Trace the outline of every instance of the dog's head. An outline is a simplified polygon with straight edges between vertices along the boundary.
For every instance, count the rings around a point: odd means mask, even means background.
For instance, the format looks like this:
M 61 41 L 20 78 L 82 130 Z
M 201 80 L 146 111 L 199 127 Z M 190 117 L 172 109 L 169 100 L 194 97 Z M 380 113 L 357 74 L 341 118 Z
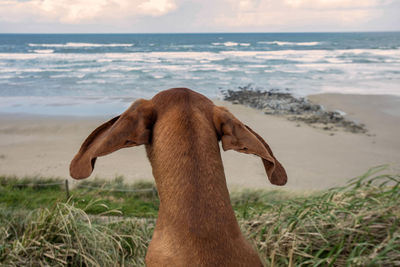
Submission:
M 268 144 L 255 132 L 249 127 L 245 125 L 235 117 L 225 108 L 216 106 L 209 100 L 203 96 L 188 89 L 183 89 L 171 89 L 160 93 L 151 100 L 146 100 L 140 99 L 133 103 L 125 112 L 118 116 L 101 125 L 97 128 L 86 138 L 79 151 L 70 164 L 70 175 L 76 179 L 82 179 L 88 177 L 92 173 L 95 163 L 97 157 L 106 155 L 122 148 L 140 145 L 151 145 L 152 139 L 158 137 L 153 135 L 152 130 L 157 122 L 157 116 L 167 107 L 166 103 L 173 101 L 175 95 L 182 92 L 186 95 L 196 97 L 196 105 L 201 105 L 203 100 L 205 109 L 210 116 L 210 122 L 215 130 L 217 138 L 222 141 L 222 146 L 225 151 L 231 149 L 239 152 L 256 155 L 261 157 L 263 163 L 268 177 L 271 183 L 277 185 L 284 185 L 287 181 L 287 176 L 285 170 L 279 162 L 274 156 Z

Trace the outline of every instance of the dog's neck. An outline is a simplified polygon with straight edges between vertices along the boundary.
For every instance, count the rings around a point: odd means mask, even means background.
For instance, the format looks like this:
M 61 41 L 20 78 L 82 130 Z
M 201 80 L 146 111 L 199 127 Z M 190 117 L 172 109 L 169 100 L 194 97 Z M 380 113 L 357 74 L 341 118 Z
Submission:
M 204 237 L 209 237 L 212 233 L 215 237 L 223 235 L 233 237 L 240 234 L 240 230 L 230 202 L 220 151 L 215 130 L 204 118 L 198 118 L 190 121 L 180 118 L 179 123 L 161 124 L 165 128 L 154 127 L 154 136 L 158 136 L 147 148 L 147 153 L 153 168 L 153 174 L 155 178 L 160 199 L 160 207 L 156 229 L 169 228 L 175 228 L 181 233 L 186 231 Z M 174 125 L 173 129 L 167 125 Z M 201 132 L 194 129 L 202 129 Z M 192 127 L 194 123 L 197 127 Z

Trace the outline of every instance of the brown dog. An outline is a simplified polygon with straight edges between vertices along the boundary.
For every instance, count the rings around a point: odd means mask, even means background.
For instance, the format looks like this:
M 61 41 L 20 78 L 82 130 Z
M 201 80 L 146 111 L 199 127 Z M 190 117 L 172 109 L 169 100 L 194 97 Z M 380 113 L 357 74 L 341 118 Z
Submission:
M 248 154 L 254 154 L 261 157 L 270 182 L 277 185 L 285 185 L 287 178 L 285 170 L 275 157 L 266 142 L 256 133 L 237 119 L 225 108 L 216 106 L 205 96 L 184 88 L 176 88 L 160 92 L 150 100 L 138 100 L 122 114 L 95 129 L 83 143 L 78 153 L 71 162 L 70 169 L 71 176 L 76 179 L 83 179 L 91 174 L 97 157 L 106 155 L 120 149 L 144 144 L 152 167 L 159 194 L 160 204 L 156 227 L 146 257 L 146 266 L 263 266 L 256 252 L 242 235 L 230 202 L 218 141 L 221 139 L 223 150 L 231 149 Z

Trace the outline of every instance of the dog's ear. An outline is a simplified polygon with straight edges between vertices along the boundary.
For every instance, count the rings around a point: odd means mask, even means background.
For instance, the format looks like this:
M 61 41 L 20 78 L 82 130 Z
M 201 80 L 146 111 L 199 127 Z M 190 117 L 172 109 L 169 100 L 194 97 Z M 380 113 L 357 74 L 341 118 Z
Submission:
M 224 151 L 232 149 L 239 152 L 256 155 L 261 157 L 264 166 L 268 177 L 271 183 L 277 185 L 284 185 L 287 181 L 287 174 L 280 162 L 275 158 L 268 144 L 255 132 L 249 127 L 245 125 L 235 117 L 225 108 L 215 106 L 214 108 L 213 121 L 218 135 L 221 140 Z
M 145 144 L 149 144 L 151 140 L 152 128 L 155 120 L 155 116 L 152 102 L 141 99 L 133 103 L 125 112 L 118 116 L 101 125 L 90 134 L 83 143 L 80 149 L 71 162 L 70 167 L 70 176 L 76 179 L 82 179 L 87 177 L 92 173 L 95 163 L 97 157 L 106 155 L 122 148 L 135 146 Z

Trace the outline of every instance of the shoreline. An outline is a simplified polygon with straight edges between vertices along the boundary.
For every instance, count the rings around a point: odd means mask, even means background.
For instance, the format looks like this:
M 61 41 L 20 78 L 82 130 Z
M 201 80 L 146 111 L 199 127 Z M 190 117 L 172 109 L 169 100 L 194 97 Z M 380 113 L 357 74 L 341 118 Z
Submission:
M 215 104 L 225 106 L 240 120 L 251 127 L 268 142 L 277 158 L 281 161 L 288 173 L 288 185 L 283 187 L 276 187 L 269 184 L 261 162 L 259 158 L 231 151 L 224 152 L 221 150 L 228 185 L 231 190 L 248 188 L 265 189 L 302 190 L 319 190 L 343 184 L 349 179 L 364 173 L 371 167 L 389 163 L 394 170 L 400 170 L 400 143 L 397 138 L 400 134 L 400 97 L 381 95 L 356 95 L 321 94 L 308 96 L 309 100 L 322 105 L 328 110 L 338 109 L 346 112 L 345 117 L 365 123 L 369 135 L 338 130 L 331 136 L 328 131 L 311 127 L 303 122 L 290 121 L 280 116 L 268 115 L 258 110 L 241 105 L 235 105 L 225 101 L 213 100 Z M 88 134 L 100 124 L 113 116 L 50 116 L 0 113 L 0 175 L 35 176 L 54 176 L 69 179 L 69 163 Z M 89 180 L 95 177 L 111 179 L 118 175 L 123 175 L 128 183 L 140 180 L 153 181 L 150 164 L 147 159 L 144 145 L 129 149 L 123 149 L 107 156 L 99 158 L 94 171 Z

